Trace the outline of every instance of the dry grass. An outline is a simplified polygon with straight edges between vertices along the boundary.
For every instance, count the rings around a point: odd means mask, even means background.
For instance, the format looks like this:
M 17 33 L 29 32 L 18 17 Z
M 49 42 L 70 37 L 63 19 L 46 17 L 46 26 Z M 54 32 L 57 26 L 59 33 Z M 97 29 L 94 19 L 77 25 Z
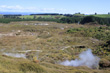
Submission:
M 47 22 L 29 21 L 30 22 L 24 21 L 26 22 L 12 22 L 8 24 L 0 24 L 0 48 L 1 52 L 0 59 L 0 72 L 3 73 L 104 73 L 109 73 L 110 70 L 93 70 L 86 67 L 68 67 L 57 64 L 61 61 L 65 61 L 63 60 L 69 59 L 69 60 L 77 58 L 79 53 L 87 49 L 87 48 L 96 49 L 99 44 L 104 42 L 102 41 L 100 41 L 91 37 L 78 37 L 73 34 L 70 34 L 66 33 L 67 30 L 71 28 L 76 28 L 83 27 L 87 28 L 100 27 L 98 26 L 94 26 L 88 25 L 82 26 L 84 25 L 70 24 L 64 24 L 51 22 Z M 2 56 L 2 53 L 5 52 L 10 52 L 14 51 L 14 52 L 18 51 L 22 51 L 25 50 L 41 50 L 42 52 L 37 53 L 38 60 L 41 62 L 38 64 L 32 62 L 31 60 L 19 58 L 15 58 L 6 56 Z M 50 25 L 33 25 L 36 23 L 48 24 Z M 78 48 L 78 46 L 85 46 L 85 48 Z M 10 36 L 9 33 L 10 33 L 14 34 Z M 8 35 L 3 35 L 3 34 L 7 34 Z M 19 31 L 20 29 L 20 33 Z M 93 43 L 94 42 L 96 43 Z

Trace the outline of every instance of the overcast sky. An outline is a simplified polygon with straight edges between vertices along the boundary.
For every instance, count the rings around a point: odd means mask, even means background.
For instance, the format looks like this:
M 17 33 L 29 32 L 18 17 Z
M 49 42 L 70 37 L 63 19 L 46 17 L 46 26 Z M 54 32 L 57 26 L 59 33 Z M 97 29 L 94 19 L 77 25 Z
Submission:
M 79 12 L 87 14 L 94 14 L 96 12 L 100 14 L 108 14 L 106 13 L 110 12 L 110 0 L 0 0 L 0 12 L 5 12 L 3 11 L 8 12 L 35 12 L 40 13 L 38 12 L 45 13 L 69 13 L 73 14 Z

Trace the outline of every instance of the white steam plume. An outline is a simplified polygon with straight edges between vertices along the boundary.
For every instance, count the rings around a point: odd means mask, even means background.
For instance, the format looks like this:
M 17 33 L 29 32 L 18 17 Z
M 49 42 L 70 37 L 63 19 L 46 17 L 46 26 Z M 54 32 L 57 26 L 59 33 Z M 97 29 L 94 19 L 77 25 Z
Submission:
M 98 67 L 100 59 L 99 57 L 95 56 L 92 54 L 92 50 L 91 49 L 87 49 L 89 50 L 84 51 L 79 55 L 79 59 L 71 60 L 72 61 L 67 60 L 59 64 L 66 66 L 73 66 L 75 67 L 80 66 L 86 66 L 90 68 L 96 69 Z
M 2 53 L 5 55 L 18 58 L 26 58 L 25 54 L 15 53 Z

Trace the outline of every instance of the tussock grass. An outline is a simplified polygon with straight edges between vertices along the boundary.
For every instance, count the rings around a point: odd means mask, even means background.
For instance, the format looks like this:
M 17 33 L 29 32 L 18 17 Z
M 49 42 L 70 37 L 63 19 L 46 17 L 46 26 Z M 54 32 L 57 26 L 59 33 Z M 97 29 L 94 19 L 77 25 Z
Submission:
M 80 53 L 88 48 L 90 48 L 92 49 L 94 54 L 99 56 L 102 58 L 106 59 L 101 61 L 103 61 L 104 64 L 106 61 L 110 61 L 109 58 L 109 56 L 105 55 L 101 56 L 102 55 L 98 55 L 97 51 L 103 51 L 103 49 L 100 45 L 105 43 L 107 41 L 101 40 L 99 40 L 95 38 L 90 36 L 86 37 L 82 36 L 82 34 L 80 34 L 82 31 L 78 33 L 67 33 L 67 30 L 74 29 L 79 29 L 83 27 L 85 29 L 93 28 L 97 28 L 100 27 L 99 25 L 95 26 L 90 25 L 86 25 L 68 24 L 63 24 L 51 22 L 45 22 L 31 21 L 27 22 L 26 21 L 22 22 L 12 22 L 8 24 L 0 24 L 0 64 L 0 72 L 3 73 L 101 73 L 106 72 L 104 73 L 109 73 L 109 69 L 107 70 L 101 69 L 103 70 L 96 70 L 90 69 L 86 67 L 82 66 L 83 67 L 71 67 L 59 65 L 59 63 L 65 60 L 73 60 L 77 58 Z M 2 53 L 6 52 L 10 52 L 14 53 L 18 51 L 24 51 L 27 50 L 40 50 L 43 52 L 32 52 L 28 54 L 31 56 L 37 56 L 37 58 L 39 61 L 39 63 L 35 63 L 31 60 L 27 58 L 28 59 L 10 57 L 8 56 L 2 55 Z M 36 23 L 44 23 L 50 24 L 45 26 L 39 25 L 33 25 Z M 105 28 L 108 28 L 105 26 L 102 30 L 106 33 L 110 31 L 106 29 Z M 8 34 L 11 33 L 16 34 L 11 36 L 7 35 L 5 36 L 2 34 Z M 92 33 L 97 33 L 94 31 L 92 31 Z M 84 46 L 84 48 L 79 47 L 81 46 Z M 29 25 L 24 25 L 27 24 Z M 20 29 L 20 33 L 19 31 Z M 84 31 L 83 33 L 85 33 Z

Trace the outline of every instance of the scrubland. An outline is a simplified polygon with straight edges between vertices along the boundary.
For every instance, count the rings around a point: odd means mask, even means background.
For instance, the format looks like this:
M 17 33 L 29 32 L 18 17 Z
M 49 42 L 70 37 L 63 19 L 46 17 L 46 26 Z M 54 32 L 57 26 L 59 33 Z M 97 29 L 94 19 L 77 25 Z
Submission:
M 87 24 L 83 25 L 79 24 L 65 24 L 52 22 L 48 22 L 30 21 L 23 21 L 21 22 L 12 22 L 7 24 L 3 23 L 0 23 L 0 73 L 109 73 L 110 71 L 110 28 L 109 26 L 101 25 L 91 25 Z M 92 49 L 93 54 L 99 57 L 100 58 L 99 67 L 98 69 L 92 69 L 85 66 L 75 67 L 70 66 L 66 66 L 60 65 L 60 62 L 67 60 L 72 60 L 76 59 L 81 52 L 87 50 L 88 48 Z M 16 55 L 16 53 L 23 54 L 27 56 L 25 58 L 21 57 L 22 58 L 19 57 L 9 56 L 3 53 L 12 53 L 12 55 Z M 36 61 L 37 59 L 37 62 L 34 61 L 34 56 Z

